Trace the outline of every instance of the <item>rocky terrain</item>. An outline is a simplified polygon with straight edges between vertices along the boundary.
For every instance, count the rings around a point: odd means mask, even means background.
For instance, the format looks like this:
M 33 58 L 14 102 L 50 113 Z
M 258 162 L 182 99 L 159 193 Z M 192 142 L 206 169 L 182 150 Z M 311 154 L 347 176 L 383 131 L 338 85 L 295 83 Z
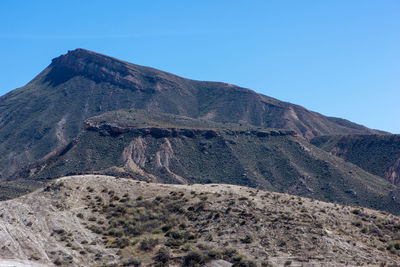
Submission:
M 292 131 L 272 129 L 263 129 L 259 127 L 217 123 L 210 124 L 206 121 L 168 114 L 158 113 L 149 113 L 138 110 L 121 110 L 107 113 L 88 119 L 85 123 L 85 131 L 59 152 L 45 161 L 40 161 L 22 170 L 18 175 L 23 181 L 42 182 L 62 176 L 78 174 L 102 174 L 139 179 L 153 182 L 186 184 L 197 183 L 220 183 L 241 185 L 315 198 L 321 200 L 351 205 L 355 204 L 400 214 L 400 190 L 382 178 L 371 174 L 328 153 L 315 147 L 299 137 Z
M 211 262 L 223 264 L 227 262 L 241 266 L 393 266 L 400 261 L 400 218 L 387 213 L 358 207 L 327 203 L 310 199 L 238 186 L 221 184 L 169 185 L 144 182 L 107 176 L 87 175 L 60 178 L 41 189 L 16 199 L 0 202 L 0 258 L 9 261 L 17 260 L 26 264 L 30 263 L 42 266 L 62 265 L 69 266 L 159 266 L 201 266 Z
M 76 49 L 53 60 L 51 64 L 28 84 L 0 97 L 0 180 L 9 179 L 19 168 L 54 155 L 82 131 L 84 121 L 90 117 L 109 111 L 127 108 L 143 109 L 152 112 L 160 112 L 219 122 L 250 124 L 267 128 L 280 128 L 294 131 L 304 138 L 309 139 L 315 136 L 330 134 L 360 134 L 381 133 L 342 119 L 326 117 L 299 106 L 277 100 L 234 85 L 224 83 L 193 81 L 151 68 L 136 65 L 103 55 L 82 49 Z
M 400 137 L 370 129 L 343 119 L 327 117 L 296 105 L 280 101 L 231 84 L 190 80 L 151 68 L 136 65 L 83 49 L 77 49 L 57 58 L 27 85 L 0 97 L 0 201 L 0 228 L 0 266 L 206 266 L 210 267 L 249 266 L 397 266 L 400 260 Z

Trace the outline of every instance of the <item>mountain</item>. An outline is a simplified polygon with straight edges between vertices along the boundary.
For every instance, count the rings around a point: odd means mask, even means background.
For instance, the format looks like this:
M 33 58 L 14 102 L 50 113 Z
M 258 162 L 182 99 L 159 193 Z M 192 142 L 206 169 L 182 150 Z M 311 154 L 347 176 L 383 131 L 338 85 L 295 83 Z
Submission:
M 393 184 L 399 186 L 400 186 L 400 135 L 346 135 L 344 136 L 325 136 L 317 137 L 311 140 L 311 143 L 329 152 L 334 155 L 342 158 L 356 165 L 373 174 L 383 177 Z
M 319 135 L 336 134 L 365 134 L 382 133 L 342 119 L 327 117 L 299 106 L 277 100 L 231 84 L 212 82 L 203 82 L 186 79 L 154 69 L 135 65 L 83 49 L 77 49 L 54 59 L 50 65 L 24 87 L 14 90 L 0 98 L 0 176 L 3 181 L 28 163 L 44 160 L 58 153 L 82 130 L 84 121 L 88 118 L 109 111 L 127 108 L 143 109 L 152 112 L 160 112 L 212 120 L 221 123 L 225 122 L 248 124 L 269 128 L 280 128 L 297 132 L 302 138 L 309 139 Z
M 242 266 L 395 266 L 400 260 L 400 245 L 399 240 L 400 218 L 386 213 L 363 208 L 346 206 L 250 188 L 224 184 L 192 185 L 172 185 L 149 183 L 107 176 L 86 175 L 61 178 L 28 195 L 8 201 L 0 202 L 0 265 L 14 266 L 169 266 Z
M 85 130 L 61 151 L 48 159 L 30 165 L 17 174 L 16 178 L 21 178 L 25 181 L 42 182 L 58 177 L 77 174 L 103 174 L 161 183 L 177 183 L 181 184 L 202 183 L 225 183 L 241 185 L 304 196 L 326 201 L 360 205 L 388 211 L 396 214 L 400 213 L 400 190 L 382 178 L 371 174 L 328 153 L 317 148 L 298 136 L 294 131 L 269 129 L 230 123 L 220 123 L 190 118 L 182 116 L 137 110 L 120 110 L 110 112 L 88 119 L 85 123 Z

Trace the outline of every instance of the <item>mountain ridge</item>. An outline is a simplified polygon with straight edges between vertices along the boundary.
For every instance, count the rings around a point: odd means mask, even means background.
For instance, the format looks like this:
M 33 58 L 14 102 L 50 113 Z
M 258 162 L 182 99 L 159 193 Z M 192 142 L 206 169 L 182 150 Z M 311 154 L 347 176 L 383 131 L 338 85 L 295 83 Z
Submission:
M 259 94 L 253 91 L 225 83 L 194 81 L 151 68 L 139 66 L 83 49 L 76 49 L 53 60 L 51 64 L 30 82 L 26 85 L 0 97 L 0 179 L 5 180 L 27 165 L 52 156 L 74 139 L 83 130 L 84 120 L 108 111 L 133 108 L 141 110 L 179 115 L 222 123 L 234 123 L 265 128 L 276 128 L 294 131 L 303 138 L 308 140 L 315 136 L 326 134 L 371 133 L 384 133 L 341 119 L 328 118 L 299 106 Z

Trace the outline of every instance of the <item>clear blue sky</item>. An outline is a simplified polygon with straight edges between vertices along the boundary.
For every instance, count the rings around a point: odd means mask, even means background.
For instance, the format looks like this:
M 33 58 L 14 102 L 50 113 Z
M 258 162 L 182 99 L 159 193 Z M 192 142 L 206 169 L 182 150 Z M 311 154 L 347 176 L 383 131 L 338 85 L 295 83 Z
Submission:
M 332 0 L 220 1 L 216 0 L 188 1 L 53 1 L 35 1 L 1 0 L 0 5 L 0 95 L 24 85 L 49 64 L 51 59 L 79 47 L 99 52 L 138 64 L 154 67 L 192 79 L 220 81 L 236 84 L 279 99 L 297 104 L 326 115 L 340 117 L 374 128 L 400 133 L 400 0 Z

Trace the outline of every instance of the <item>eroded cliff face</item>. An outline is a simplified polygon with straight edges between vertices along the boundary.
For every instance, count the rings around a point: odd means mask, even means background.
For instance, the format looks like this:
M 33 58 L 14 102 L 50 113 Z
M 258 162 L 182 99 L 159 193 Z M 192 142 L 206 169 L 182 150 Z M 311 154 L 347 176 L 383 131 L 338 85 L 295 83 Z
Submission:
M 383 177 L 396 186 L 400 186 L 400 135 L 349 135 L 345 136 L 323 136 L 314 138 L 311 143 L 329 152 L 334 155 L 359 166 L 369 172 Z
M 149 135 L 155 138 L 162 138 L 183 136 L 191 138 L 196 136 L 201 136 L 208 139 L 221 135 L 223 133 L 230 135 L 251 135 L 259 137 L 276 136 L 297 136 L 296 132 L 289 130 L 241 130 L 219 129 L 202 129 L 180 128 L 167 128 L 153 127 L 121 126 L 111 123 L 97 123 L 87 119 L 84 124 L 84 130 L 98 132 L 101 134 L 106 135 L 117 136 L 124 133 L 132 133 L 136 135 L 145 136 Z
M 393 165 L 389 167 L 389 168 L 385 173 L 385 177 L 393 184 L 400 186 L 400 158 L 398 159 L 397 159 Z
M 100 118 L 86 120 L 84 131 L 61 151 L 48 159 L 31 165 L 18 174 L 28 180 L 43 181 L 66 175 L 85 174 L 101 174 L 132 178 L 144 181 L 175 184 L 210 183 L 228 183 L 283 192 L 325 200 L 384 209 L 396 213 L 399 209 L 400 192 L 382 179 L 366 172 L 357 167 L 327 153 L 298 138 L 294 131 L 250 128 L 245 129 L 217 128 L 209 129 L 205 128 L 165 127 L 150 125 L 143 125 L 139 118 L 133 119 L 113 120 L 113 115 L 107 121 Z M 190 121 L 191 125 L 199 125 L 199 122 Z

